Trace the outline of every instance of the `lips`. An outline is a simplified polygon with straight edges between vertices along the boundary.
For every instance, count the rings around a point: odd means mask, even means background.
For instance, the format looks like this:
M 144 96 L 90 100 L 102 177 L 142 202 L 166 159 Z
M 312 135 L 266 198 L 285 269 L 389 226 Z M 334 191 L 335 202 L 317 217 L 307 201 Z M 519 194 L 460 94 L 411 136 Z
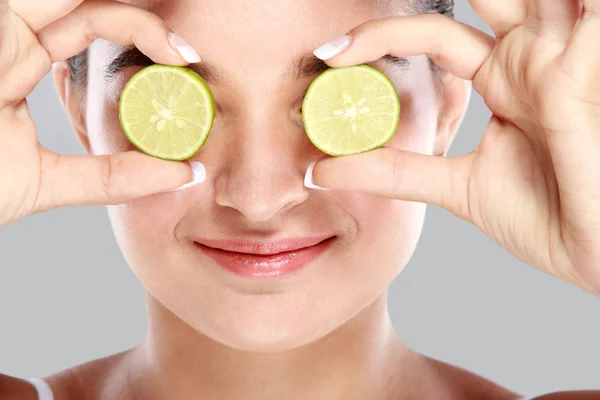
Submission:
M 211 240 L 205 239 L 197 240 L 196 243 L 202 252 L 214 260 L 220 266 L 226 270 L 240 276 L 251 278 L 258 278 L 277 277 L 295 273 L 307 266 L 327 250 L 335 238 L 331 234 L 318 236 L 299 238 L 291 238 L 277 241 L 263 242 L 244 240 Z

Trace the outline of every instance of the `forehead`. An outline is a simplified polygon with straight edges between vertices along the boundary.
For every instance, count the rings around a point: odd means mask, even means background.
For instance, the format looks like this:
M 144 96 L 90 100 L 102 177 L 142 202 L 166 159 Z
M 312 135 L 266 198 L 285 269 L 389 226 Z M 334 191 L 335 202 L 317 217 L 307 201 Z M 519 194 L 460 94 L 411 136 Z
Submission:
M 229 78 L 231 83 L 242 82 L 250 89 L 252 85 L 260 86 L 260 90 L 277 89 L 277 79 L 272 78 L 286 76 L 293 62 L 303 58 L 324 42 L 345 33 L 354 27 L 371 19 L 403 13 L 410 0 L 125 0 L 130 4 L 149 10 L 164 19 L 169 26 L 193 46 L 207 64 L 218 66 L 221 73 Z M 106 67 L 122 49 L 101 41 L 94 47 L 93 62 L 100 76 Z M 248 84 L 248 77 L 256 81 Z
M 345 33 L 352 28 L 370 19 L 387 16 L 400 11 L 409 0 L 128 0 L 128 2 L 151 11 L 160 16 L 175 30 L 191 42 L 203 56 L 210 57 L 212 53 L 222 53 L 232 46 L 246 60 L 259 56 L 262 50 L 268 51 L 272 57 L 278 54 L 287 55 L 292 51 L 309 52 L 324 41 Z
M 413 9 L 416 2 L 421 0 L 226 0 L 119 0 L 151 11 L 162 16 L 182 14 L 192 17 L 202 14 L 209 19 L 217 15 L 225 15 L 227 19 L 248 21 L 265 20 L 269 17 L 273 17 L 272 22 L 282 21 L 285 26 L 292 20 L 300 20 L 304 17 L 314 18 L 321 16 L 327 17 L 330 24 L 351 14 L 369 13 L 383 16 L 398 11 Z

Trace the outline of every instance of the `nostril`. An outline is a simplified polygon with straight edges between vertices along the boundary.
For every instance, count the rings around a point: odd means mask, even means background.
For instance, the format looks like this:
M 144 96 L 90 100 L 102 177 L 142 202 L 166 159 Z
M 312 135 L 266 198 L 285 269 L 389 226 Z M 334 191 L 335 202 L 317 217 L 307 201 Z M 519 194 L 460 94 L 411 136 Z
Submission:
M 233 169 L 219 176 L 215 182 L 214 191 L 215 201 L 218 205 L 236 210 L 252 222 L 264 222 L 281 215 L 296 207 L 308 199 L 309 194 L 303 184 L 302 173 L 294 168 L 273 170 L 269 173 L 239 169 Z

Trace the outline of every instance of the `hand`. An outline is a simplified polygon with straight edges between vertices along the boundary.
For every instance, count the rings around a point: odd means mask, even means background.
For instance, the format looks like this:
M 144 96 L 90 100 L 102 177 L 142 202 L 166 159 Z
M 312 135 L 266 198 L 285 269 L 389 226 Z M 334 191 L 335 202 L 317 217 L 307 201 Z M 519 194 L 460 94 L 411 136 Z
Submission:
M 122 45 L 134 44 L 149 57 L 160 63 L 175 65 L 187 65 L 186 61 L 169 41 L 170 30 L 163 21 L 149 12 L 115 1 L 50 0 L 0 0 L 0 226 L 30 214 L 61 206 L 80 204 L 120 204 L 142 196 L 176 188 L 192 180 L 192 171 L 188 163 L 173 163 L 155 159 L 137 152 L 129 152 L 111 156 L 85 157 L 62 156 L 43 148 L 38 142 L 36 129 L 30 116 L 25 98 L 51 68 L 53 62 L 64 60 L 83 50 L 95 39 L 100 37 Z
M 469 0 L 474 9 L 493 30 L 496 38 L 440 15 L 424 15 L 374 20 L 351 31 L 352 44 L 340 54 L 327 61 L 333 67 L 374 61 L 389 52 L 396 56 L 412 56 L 426 54 L 456 77 L 473 81 L 473 87 L 484 99 L 493 114 L 479 147 L 469 154 L 452 158 L 422 155 L 386 148 L 359 155 L 321 161 L 314 168 L 314 184 L 328 188 L 363 192 L 386 197 L 427 203 L 441 207 L 474 224 L 516 257 L 546 272 L 573 283 L 590 292 L 600 295 L 600 0 L 513 0 L 507 1 Z

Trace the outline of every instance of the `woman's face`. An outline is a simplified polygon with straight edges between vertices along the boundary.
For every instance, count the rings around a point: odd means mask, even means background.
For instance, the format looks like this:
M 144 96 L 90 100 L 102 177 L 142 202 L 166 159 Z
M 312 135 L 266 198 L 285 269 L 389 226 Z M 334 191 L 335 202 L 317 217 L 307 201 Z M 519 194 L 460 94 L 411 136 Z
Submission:
M 370 19 L 391 15 L 376 1 L 361 0 L 168 0 L 131 1 L 158 14 L 202 55 L 204 66 L 211 65 L 210 83 L 218 109 L 213 129 L 202 150 L 193 158 L 207 166 L 207 181 L 187 190 L 157 195 L 109 209 L 118 242 L 128 262 L 151 296 L 195 330 L 227 346 L 252 351 L 270 352 L 299 347 L 330 333 L 380 298 L 411 257 L 421 230 L 425 211 L 424 205 L 372 197 L 354 193 L 307 190 L 302 182 L 308 165 L 323 156 L 309 141 L 302 127 L 300 107 L 303 95 L 314 77 L 305 73 L 315 68 L 311 52 L 321 44 Z M 426 57 L 411 58 L 409 66 L 384 60 L 371 64 L 386 73 L 397 85 L 402 107 L 401 123 L 390 147 L 431 154 L 435 146 L 439 108 L 434 81 Z M 91 150 L 95 155 L 135 149 L 124 137 L 118 120 L 118 95 L 124 84 L 141 66 L 129 66 L 107 77 L 106 68 L 123 49 L 99 40 L 91 47 L 86 119 Z M 236 239 L 267 243 L 288 238 L 331 238 L 316 251 L 309 249 L 283 259 L 301 268 L 292 273 L 255 277 L 256 257 L 226 253 L 220 264 L 199 242 Z M 238 267 L 237 274 L 221 266 L 229 262 Z M 316 258 L 305 266 L 306 254 Z M 244 262 L 254 267 L 244 271 Z M 305 260 L 298 264 L 293 257 Z

